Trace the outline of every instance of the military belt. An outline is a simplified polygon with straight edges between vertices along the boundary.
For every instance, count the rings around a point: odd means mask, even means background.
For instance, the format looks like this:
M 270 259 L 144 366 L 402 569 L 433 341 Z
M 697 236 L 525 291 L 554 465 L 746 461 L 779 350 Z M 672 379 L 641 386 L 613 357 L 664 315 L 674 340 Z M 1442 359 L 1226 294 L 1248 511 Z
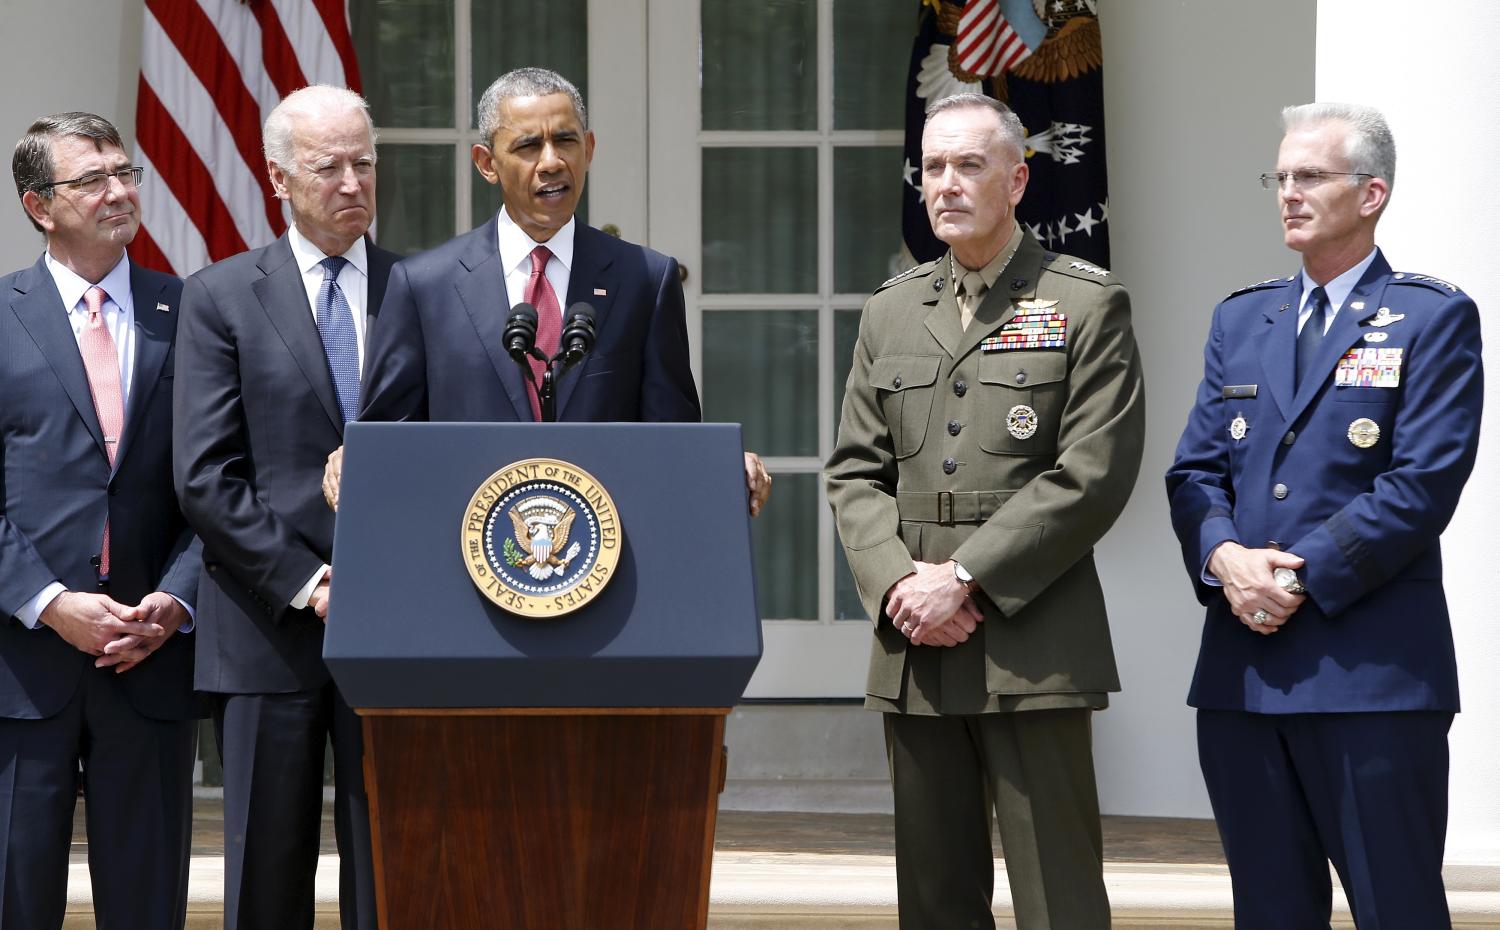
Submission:
M 996 513 L 1015 491 L 945 491 L 933 492 L 899 491 L 896 496 L 899 516 L 902 521 L 934 523 L 948 525 L 983 522 Z

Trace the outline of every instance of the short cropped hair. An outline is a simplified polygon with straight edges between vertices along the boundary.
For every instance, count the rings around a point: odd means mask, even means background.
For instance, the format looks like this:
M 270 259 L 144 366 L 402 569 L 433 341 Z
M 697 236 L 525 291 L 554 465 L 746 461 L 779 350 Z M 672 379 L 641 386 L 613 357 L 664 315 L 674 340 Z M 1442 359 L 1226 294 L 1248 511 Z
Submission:
M 1396 164 L 1396 149 L 1392 133 L 1383 115 L 1375 108 L 1360 104 L 1320 102 L 1285 107 L 1281 114 L 1284 131 L 1288 133 L 1329 123 L 1343 123 L 1349 127 L 1346 152 L 1351 172 L 1383 178 L 1388 187 L 1393 187 Z
M 482 145 L 490 145 L 495 133 L 501 128 L 500 104 L 505 100 L 518 97 L 541 96 L 563 93 L 570 98 L 581 126 L 587 131 L 588 125 L 586 107 L 579 91 L 570 81 L 551 70 L 533 67 L 525 67 L 510 71 L 495 80 L 485 91 L 478 102 L 476 120 Z
M 1011 149 L 1017 161 L 1024 158 L 1026 133 L 1021 121 L 1011 108 L 997 99 L 978 93 L 961 93 L 939 99 L 928 107 L 923 126 L 938 114 L 949 110 L 968 109 L 987 109 L 996 113 L 999 119 L 1001 142 Z
M 91 140 L 100 152 L 107 145 L 123 149 L 123 144 L 117 128 L 103 117 L 88 112 L 72 111 L 41 117 L 34 121 L 16 145 L 13 157 L 13 175 L 19 197 L 33 191 L 43 198 L 52 197 L 53 191 L 48 185 L 55 181 L 51 147 L 53 140 L 60 137 L 78 137 Z M 27 218 L 39 232 L 43 229 L 27 211 Z
M 293 140 L 294 121 L 298 117 L 314 116 L 331 111 L 356 110 L 364 117 L 373 153 L 377 136 L 366 99 L 348 88 L 330 85 L 310 85 L 290 93 L 278 103 L 267 119 L 263 131 L 263 148 L 266 159 L 288 174 L 296 174 L 301 168 L 296 164 Z

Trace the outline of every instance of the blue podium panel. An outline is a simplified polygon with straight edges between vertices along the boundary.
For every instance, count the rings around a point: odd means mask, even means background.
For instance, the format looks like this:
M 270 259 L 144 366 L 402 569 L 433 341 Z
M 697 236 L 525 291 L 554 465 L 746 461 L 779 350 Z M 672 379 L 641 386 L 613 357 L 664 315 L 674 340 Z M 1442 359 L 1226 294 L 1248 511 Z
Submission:
M 738 424 L 535 424 L 353 423 L 348 428 L 334 552 L 332 602 L 323 654 L 346 700 L 357 708 L 566 707 L 722 707 L 736 704 L 762 655 Z M 618 519 L 617 560 L 607 584 L 582 607 L 561 616 L 532 619 L 500 608 L 481 592 L 467 566 L 464 533 L 475 494 L 499 470 L 515 462 L 539 458 L 561 460 L 589 473 L 611 496 Z M 512 529 L 509 520 L 496 520 L 495 538 Z

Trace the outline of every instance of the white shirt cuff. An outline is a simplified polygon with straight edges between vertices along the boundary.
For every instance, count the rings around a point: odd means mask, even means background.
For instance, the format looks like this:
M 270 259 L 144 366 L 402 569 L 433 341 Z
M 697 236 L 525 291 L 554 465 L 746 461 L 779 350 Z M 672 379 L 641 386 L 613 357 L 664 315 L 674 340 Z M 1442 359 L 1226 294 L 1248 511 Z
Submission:
M 26 628 L 35 629 L 39 626 L 41 615 L 57 596 L 67 591 L 66 587 L 59 582 L 55 581 L 45 587 L 29 601 L 21 606 L 15 616 Z
M 178 628 L 177 633 L 182 634 L 191 633 L 195 629 L 196 617 L 194 607 L 174 594 L 167 592 L 175 600 L 182 606 L 189 616 L 189 620 Z
M 316 587 L 323 579 L 330 567 L 324 563 L 292 599 L 289 605 L 294 609 L 303 609 L 308 606 L 312 593 Z

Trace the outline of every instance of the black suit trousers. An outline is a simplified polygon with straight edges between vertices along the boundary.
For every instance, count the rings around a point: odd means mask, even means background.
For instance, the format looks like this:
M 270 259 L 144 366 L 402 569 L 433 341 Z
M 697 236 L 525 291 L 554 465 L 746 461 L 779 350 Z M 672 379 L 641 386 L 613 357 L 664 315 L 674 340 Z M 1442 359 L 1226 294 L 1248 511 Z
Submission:
M 360 720 L 330 681 L 318 688 L 287 693 L 214 695 L 213 717 L 224 763 L 225 855 L 225 930 L 313 930 L 315 915 L 315 879 L 320 843 L 325 743 L 332 740 L 335 787 L 335 832 L 340 861 L 341 927 L 345 930 L 377 930 L 369 816 L 362 769 L 362 740 Z
M 134 710 L 114 669 L 88 669 L 69 702 L 56 715 L 43 719 L 0 719 L 0 832 L 5 842 L 1 851 L 0 930 L 56 930 L 62 926 L 66 906 L 70 848 L 81 761 L 93 902 L 98 926 L 116 930 L 182 930 L 187 897 L 196 721 L 151 719 Z

